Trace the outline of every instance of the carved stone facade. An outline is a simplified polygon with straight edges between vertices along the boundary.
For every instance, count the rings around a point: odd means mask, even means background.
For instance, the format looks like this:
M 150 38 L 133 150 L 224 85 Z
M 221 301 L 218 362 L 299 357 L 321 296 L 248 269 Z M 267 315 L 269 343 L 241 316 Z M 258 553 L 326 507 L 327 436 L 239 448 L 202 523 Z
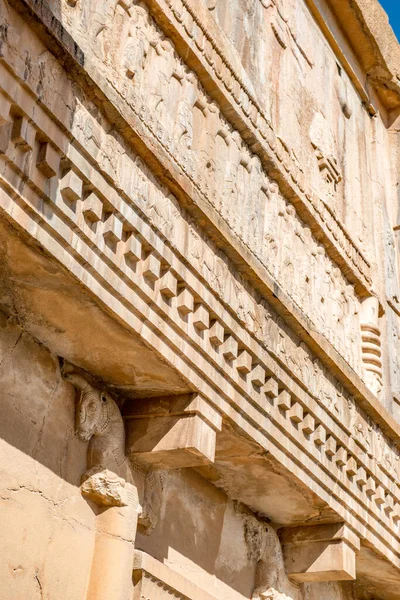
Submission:
M 122 600 L 178 598 L 196 600 L 400 600 L 400 328 L 398 178 L 399 164 L 400 48 L 377 0 L 245 0 L 42 0 L 0 0 L 0 379 L 3 396 L 0 419 L 2 536 L 1 599 Z

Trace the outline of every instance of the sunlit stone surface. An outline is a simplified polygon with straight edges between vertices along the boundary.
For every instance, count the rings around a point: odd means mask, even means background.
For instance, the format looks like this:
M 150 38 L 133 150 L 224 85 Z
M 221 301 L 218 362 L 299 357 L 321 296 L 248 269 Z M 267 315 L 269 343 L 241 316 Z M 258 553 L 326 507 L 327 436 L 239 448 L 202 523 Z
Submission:
M 400 600 L 400 397 L 399 182 L 400 49 L 378 0 L 0 0 L 0 515 L 0 600 L 188 600 Z

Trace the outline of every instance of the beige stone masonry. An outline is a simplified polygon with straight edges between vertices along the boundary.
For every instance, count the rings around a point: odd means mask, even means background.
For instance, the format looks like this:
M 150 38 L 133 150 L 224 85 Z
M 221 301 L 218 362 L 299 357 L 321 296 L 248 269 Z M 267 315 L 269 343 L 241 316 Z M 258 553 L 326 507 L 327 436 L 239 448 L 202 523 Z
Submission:
M 163 28 L 169 32 L 180 54 L 186 57 L 187 64 L 198 74 L 202 83 L 218 101 L 252 147 L 256 148 L 261 159 L 267 163 L 273 158 L 274 164 L 271 172 L 294 203 L 301 203 L 301 214 L 324 233 L 328 253 L 330 249 L 330 241 L 337 249 L 337 240 L 341 242 L 343 249 L 340 259 L 346 267 L 351 266 L 360 291 L 365 293 L 369 286 L 369 265 L 330 211 L 311 192 L 304 189 L 302 181 L 303 175 L 280 140 L 276 136 L 253 94 L 249 89 L 249 82 L 243 68 L 234 58 L 226 42 L 219 33 L 214 21 L 202 3 L 195 4 L 190 0 L 148 0 L 152 13 Z M 330 237 L 335 228 L 335 243 Z M 335 260 L 339 258 L 335 251 Z M 329 223 L 328 229 L 324 223 Z M 236 63 L 234 68 L 231 63 Z
M 356 579 L 356 554 L 360 549 L 360 541 L 345 524 L 335 524 L 283 529 L 281 539 L 286 572 L 289 577 L 297 582 L 339 581 Z
M 198 394 L 186 395 L 160 398 L 142 399 L 138 402 L 129 406 L 128 411 L 124 413 L 127 435 L 126 447 L 128 456 L 134 461 L 148 468 L 165 469 L 192 467 L 213 463 L 215 456 L 216 434 L 222 427 L 222 419 L 220 414 L 204 399 Z
M 263 400 L 262 387 L 253 387 L 250 376 L 248 382 L 235 367 L 234 360 L 236 354 L 232 351 L 232 364 L 228 365 L 215 354 L 215 349 L 211 352 L 206 340 L 201 341 L 198 334 L 194 335 L 189 323 L 175 317 L 173 328 L 166 322 L 155 321 L 160 332 L 158 338 L 151 337 L 152 343 L 163 352 L 165 357 L 184 371 L 187 375 L 211 402 L 259 442 L 271 449 L 276 457 L 301 479 L 306 479 L 307 483 L 320 494 L 344 519 L 349 518 L 355 530 L 360 528 L 359 522 L 347 513 L 348 501 L 344 500 L 342 493 L 333 496 L 332 491 L 336 484 L 351 494 L 351 501 L 362 511 L 369 510 L 376 520 L 374 527 L 362 525 L 359 533 L 367 537 L 371 535 L 382 552 L 387 552 L 387 532 L 395 533 L 391 525 L 398 522 L 398 507 L 396 503 L 393 511 L 382 511 L 379 503 L 372 502 L 364 492 L 353 483 L 351 474 L 354 470 L 354 462 L 348 472 L 344 470 L 343 455 L 348 461 L 356 457 L 360 462 L 358 468 L 374 472 L 373 478 L 377 477 L 384 482 L 386 502 L 391 506 L 390 495 L 397 497 L 397 486 L 398 478 L 397 471 L 392 480 L 361 449 L 357 442 L 349 436 L 349 430 L 344 427 L 345 423 L 340 419 L 336 422 L 309 396 L 296 384 L 293 389 L 293 381 L 285 375 L 283 370 L 275 363 L 247 336 L 245 344 L 253 355 L 254 365 L 257 370 L 256 382 L 260 380 L 260 359 L 263 355 L 265 373 L 278 373 L 281 383 L 277 382 L 279 400 L 275 406 L 272 394 L 272 402 Z M 86 280 L 88 266 L 92 260 L 90 247 L 99 243 L 106 261 L 103 266 L 96 257 L 94 273 L 98 276 L 104 268 L 103 277 L 115 285 L 120 286 L 114 270 L 111 276 L 107 266 L 117 261 L 120 266 L 120 255 L 116 253 L 105 244 L 100 227 L 97 238 L 89 226 L 85 231 L 83 244 L 76 239 L 73 246 L 83 253 L 85 266 L 83 271 L 77 268 L 73 270 Z M 63 244 L 70 243 L 71 227 L 77 216 L 65 202 L 60 203 L 54 194 L 55 210 L 51 226 L 55 228 L 59 239 L 65 235 Z M 332 456 L 338 451 L 338 460 L 332 461 L 327 453 L 326 457 L 315 452 L 313 438 L 308 432 L 313 419 L 316 425 L 324 423 L 328 420 L 327 430 L 329 434 L 327 449 L 333 447 Z M 191 364 L 189 371 L 183 361 L 171 355 L 170 342 L 177 337 L 174 329 L 177 325 L 180 330 L 184 329 L 184 338 L 180 333 L 178 346 L 180 356 L 183 348 L 181 341 L 192 338 L 200 348 L 199 360 L 195 358 L 188 346 L 183 353 L 189 360 Z M 292 406 L 291 396 L 284 386 L 292 389 L 297 401 L 304 402 L 304 414 L 307 422 L 303 432 L 299 422 L 289 420 L 285 414 Z M 17 206 L 6 196 L 2 196 L 2 206 L 13 218 L 17 217 L 21 226 L 27 225 L 26 216 L 19 218 Z M 33 214 L 39 215 L 33 188 L 25 198 Z M 138 295 L 134 311 L 142 310 L 148 320 L 152 314 L 147 303 L 143 303 Z M 140 279 L 141 271 L 137 271 L 139 279 L 135 279 L 136 283 L 148 297 L 154 293 L 145 281 Z M 82 158 L 78 158 L 78 153 L 73 149 L 70 156 L 79 161 L 81 169 L 92 174 L 91 169 L 86 167 Z M 299 466 L 293 457 L 298 456 L 300 447 L 305 452 L 308 458 Z M 225 373 L 223 378 L 211 364 L 216 361 L 220 366 L 224 365 Z M 285 431 L 287 436 L 284 448 L 279 447 L 280 431 Z M 239 331 L 242 336 L 244 332 L 231 321 L 226 331 Z M 164 303 L 160 305 L 169 315 L 173 315 L 174 306 L 170 307 Z M 162 245 L 154 239 L 146 243 L 157 246 L 157 252 L 161 253 Z M 39 179 L 34 175 L 34 186 L 45 186 L 45 180 Z M 43 231 L 49 230 L 47 226 L 40 234 L 41 243 L 49 244 Z M 172 254 L 168 251 L 165 265 L 171 264 Z M 61 262 L 65 261 L 65 252 L 55 255 Z M 168 347 L 160 345 L 164 335 L 169 341 Z M 393 560 L 396 554 L 395 543 L 389 553 Z M 305 475 L 308 468 L 307 463 L 310 458 L 314 466 L 308 471 L 309 475 Z M 268 379 L 267 386 L 268 398 L 271 398 L 271 385 Z M 60 132 L 59 144 L 63 147 L 67 147 Z M 388 472 L 392 473 L 395 460 L 394 456 Z M 13 198 L 20 197 L 15 188 L 12 192 Z M 322 437 L 319 432 L 317 446 L 321 446 Z M 112 301 L 113 310 L 119 311 L 118 305 Z M 27 95 L 24 101 L 27 111 L 29 104 Z M 217 306 L 213 298 L 212 305 L 215 314 Z M 144 225 L 140 235 L 148 234 Z M 211 296 L 209 300 L 204 299 L 202 303 L 206 306 L 211 300 Z M 219 385 L 220 393 L 215 393 L 215 385 Z M 340 449 L 350 445 L 350 452 Z M 121 273 L 127 272 L 128 267 L 122 267 Z M 125 309 L 121 314 L 130 319 Z M 112 189 L 103 182 L 109 193 Z M 11 84 L 8 91 L 15 93 Z M 15 171 L 10 180 L 15 182 Z M 126 276 L 121 281 L 126 287 Z M 221 306 L 221 317 L 226 315 Z M 146 335 L 146 331 L 141 327 L 142 335 Z M 199 378 L 199 367 L 203 370 Z M 247 398 L 251 398 L 251 403 L 247 404 Z M 57 249 L 51 244 L 52 252 Z M 177 262 L 173 267 L 176 272 Z M 100 287 L 96 291 L 100 295 Z M 197 294 L 201 288 L 197 287 Z M 365 441 L 360 444 L 370 443 Z
M 216 597 L 210 595 L 179 574 L 175 572 L 170 568 L 146 553 L 136 549 L 134 557 L 133 569 L 134 591 L 133 600 L 139 600 L 143 598 L 156 598 L 162 600 L 168 600 L 172 597 L 184 600 L 216 600 Z
M 343 382 L 350 387 L 353 393 L 357 394 L 358 383 L 345 361 L 341 360 L 324 337 L 309 328 L 309 324 L 302 320 L 303 318 L 296 306 L 283 291 L 277 292 L 276 284 L 272 280 L 270 281 L 270 276 L 265 269 L 261 276 L 260 266 L 258 262 L 251 259 L 250 255 L 246 256 L 246 261 L 251 265 L 255 272 L 260 273 L 261 278 L 257 284 L 263 286 L 263 293 L 265 293 L 273 305 L 279 310 L 283 308 L 280 301 L 276 304 L 278 296 L 284 302 L 286 306 L 291 311 L 290 320 L 291 324 L 301 336 L 306 335 L 307 340 L 312 347 L 316 347 L 322 354 L 323 359 L 329 363 L 330 367 L 335 369 L 337 376 L 344 378 Z M 99 78 L 100 74 L 91 70 L 90 63 L 86 61 L 86 68 L 89 69 L 91 77 Z M 46 12 L 44 4 L 41 8 L 41 13 L 45 23 L 49 15 Z M 109 88 L 106 93 L 109 98 L 113 98 L 113 91 Z M 143 139 L 147 139 L 147 135 L 144 130 L 139 130 Z M 236 256 L 236 250 L 233 246 L 228 252 Z M 68 36 L 63 36 L 63 42 L 68 43 Z M 122 104 L 120 108 L 121 115 L 125 114 Z M 271 283 L 270 287 L 265 287 L 265 281 Z M 80 54 L 75 45 L 74 47 L 74 53 Z M 179 183 L 185 178 L 178 177 Z M 79 55 L 78 59 L 80 62 L 83 58 Z M 336 372 L 336 365 L 341 366 Z M 358 398 L 362 400 L 364 393 Z M 191 193 L 196 195 L 194 188 Z M 179 197 L 180 192 L 175 190 Z M 101 85 L 106 85 L 103 80 Z M 284 312 L 288 315 L 285 307 Z
M 104 178 L 90 153 L 82 154 L 79 144 L 70 139 L 71 134 L 55 122 L 20 81 L 2 67 L 2 108 L 5 144 L 2 150 L 1 206 L 10 221 L 29 234 L 65 266 L 104 303 L 115 316 L 137 333 L 195 386 L 206 400 L 275 457 L 299 479 L 303 481 L 361 536 L 397 564 L 399 560 L 398 454 L 379 429 L 370 430 L 368 420 L 349 399 L 339 393 L 339 400 L 314 397 L 308 384 L 295 377 L 252 336 L 210 288 L 165 241 L 165 236 L 149 226 L 137 206 Z M 15 115 L 10 112 L 11 99 L 37 131 L 31 162 L 27 161 L 26 147 L 20 143 L 20 136 L 11 137 Z M 367 395 L 363 402 L 395 438 L 399 427 L 376 402 Z M 105 205 L 90 201 L 85 211 L 86 188 Z M 71 167 L 65 181 L 64 162 L 69 162 Z M 59 189 L 55 172 L 63 183 Z M 168 283 L 162 283 L 168 273 Z M 210 339 L 207 334 L 212 327 Z

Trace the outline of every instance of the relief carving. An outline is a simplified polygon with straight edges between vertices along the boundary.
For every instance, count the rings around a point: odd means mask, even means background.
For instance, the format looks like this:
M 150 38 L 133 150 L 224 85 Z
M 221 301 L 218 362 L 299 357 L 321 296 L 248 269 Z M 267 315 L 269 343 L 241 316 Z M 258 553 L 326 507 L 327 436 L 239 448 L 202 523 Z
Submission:
M 68 381 L 79 391 L 79 398 L 76 408 L 76 418 L 75 427 L 76 435 L 83 441 L 89 442 L 87 456 L 87 471 L 83 474 L 81 487 L 82 493 L 97 503 L 104 505 L 125 506 L 129 504 L 128 492 L 129 486 L 125 490 L 126 482 L 130 480 L 130 471 L 125 452 L 125 429 L 121 414 L 115 400 L 106 392 L 95 388 L 79 373 L 64 365 L 63 370 L 63 376 Z
M 317 187 L 328 206 L 337 205 L 337 200 L 338 186 L 342 179 L 342 177 L 335 140 L 330 128 L 329 124 L 321 113 L 316 112 L 313 119 L 309 132 L 311 144 L 314 150 L 322 184 Z
M 205 92 L 194 72 L 190 71 L 150 15 L 144 2 L 133 3 L 124 12 L 128 25 L 127 41 L 121 41 L 115 30 L 116 45 L 121 47 L 122 64 L 119 70 L 124 74 L 128 61 L 132 75 L 129 83 L 120 78 L 116 80 L 116 85 L 122 85 L 127 99 L 150 126 L 173 158 L 190 177 L 235 233 L 262 261 L 264 265 L 292 297 L 297 305 L 316 321 L 331 343 L 345 354 L 345 358 L 357 372 L 362 372 L 359 354 L 352 354 L 353 345 L 343 345 L 344 320 L 348 331 L 353 315 L 351 311 L 344 316 L 344 289 L 349 285 L 321 247 L 319 259 L 315 257 L 316 242 L 311 231 L 299 218 L 293 205 L 286 202 L 275 183 L 269 180 L 259 160 L 243 141 L 238 131 L 234 130 L 221 113 L 219 108 Z M 326 287 L 326 292 L 320 301 L 317 297 L 318 282 L 323 278 L 331 278 Z M 329 162 L 324 166 L 329 178 L 339 182 L 340 177 L 334 174 L 334 161 Z M 318 119 L 315 126 L 318 148 L 324 147 Z M 130 38 L 137 39 L 139 29 L 142 37 L 134 46 L 134 53 L 130 52 Z M 357 341 L 359 330 L 354 318 L 352 336 Z M 357 304 L 357 297 L 353 294 L 352 302 Z M 325 274 L 330 268 L 334 275 Z M 277 243 L 277 239 L 283 240 L 282 244 Z
M 288 579 L 285 572 L 284 562 L 281 544 L 276 531 L 269 525 L 254 518 L 249 515 L 245 515 L 245 537 L 248 548 L 249 559 L 257 561 L 257 566 L 255 580 L 255 588 L 252 595 L 252 600 L 296 600 L 298 594 L 297 589 Z M 287 596 L 282 590 L 289 591 L 292 596 Z
M 252 292 L 246 283 L 232 268 L 221 250 L 214 244 L 188 215 L 171 193 L 157 182 L 142 160 L 137 158 L 132 151 L 117 134 L 113 134 L 117 152 L 118 166 L 113 174 L 114 178 L 160 231 L 179 252 L 182 236 L 188 240 L 187 257 L 198 273 L 219 296 L 230 312 L 244 324 L 247 329 L 256 335 L 266 350 L 275 356 L 293 372 L 305 388 L 310 393 L 344 426 L 350 430 L 350 418 L 349 403 L 351 399 L 308 348 L 299 346 L 301 341 L 291 334 L 284 321 L 274 313 L 266 302 Z M 334 285 L 336 275 L 331 268 L 323 248 L 316 243 L 308 228 L 303 228 L 299 241 L 309 246 L 316 271 L 324 269 L 326 273 L 324 296 L 320 292 L 320 285 L 317 278 L 311 278 L 309 272 L 302 275 L 318 308 L 320 303 L 329 306 L 329 297 Z M 335 303 L 341 302 L 341 310 L 337 305 L 335 314 L 339 315 L 348 335 L 353 335 L 355 339 L 360 340 L 360 333 L 355 330 L 353 320 L 358 321 L 358 302 L 352 286 L 340 279 L 340 299 L 336 289 Z M 77 128 L 75 132 L 78 138 L 85 144 L 84 131 L 96 132 L 96 138 L 102 147 L 107 147 L 110 134 L 104 131 L 100 134 L 94 126 L 83 128 L 81 124 L 90 121 L 86 108 L 78 105 L 75 115 Z M 286 206 L 277 186 L 267 178 L 261 179 L 259 197 L 266 203 L 283 211 Z M 349 364 L 361 364 L 361 351 L 354 350 L 355 357 L 347 356 Z M 273 215 L 265 224 L 266 230 L 276 232 Z M 226 145 L 223 137 L 229 133 L 229 129 L 218 134 L 228 150 L 232 143 L 231 138 Z M 108 158 L 99 154 L 100 166 L 108 164 Z M 326 330 L 335 333 L 335 328 L 325 323 Z M 257 164 L 253 164 L 253 174 L 257 174 Z M 337 337 L 342 337 L 341 331 L 336 331 Z M 351 348 L 347 343 L 344 354 Z
M 78 390 L 78 401 L 76 406 L 75 429 L 77 437 L 82 441 L 89 442 L 87 454 L 87 469 L 81 480 L 81 493 L 97 504 L 104 506 L 132 506 L 137 510 L 139 523 L 147 534 L 151 533 L 158 520 L 162 487 L 161 476 L 155 472 L 146 472 L 138 466 L 131 464 L 126 455 L 125 446 L 125 427 L 118 405 L 108 392 L 92 386 L 83 375 L 71 365 L 63 363 L 62 376 Z M 139 490 L 142 497 L 142 507 L 139 502 Z

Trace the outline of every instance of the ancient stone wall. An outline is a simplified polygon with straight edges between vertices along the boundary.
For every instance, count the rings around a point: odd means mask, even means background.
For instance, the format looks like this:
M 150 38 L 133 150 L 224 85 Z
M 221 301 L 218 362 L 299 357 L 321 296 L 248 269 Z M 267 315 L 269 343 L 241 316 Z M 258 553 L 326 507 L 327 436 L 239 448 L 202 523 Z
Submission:
M 1 441 L 0 490 L 2 523 L 0 547 L 3 558 L 0 573 L 2 599 L 23 598 L 58 598 L 63 599 L 84 598 L 90 571 L 95 538 L 95 515 L 92 508 L 83 499 L 79 489 L 81 475 L 86 465 L 86 447 L 76 438 L 74 429 L 75 395 L 73 388 L 62 379 L 57 358 L 24 331 L 12 320 L 1 314 L 1 343 L 0 376 L 1 388 L 0 419 Z
M 400 103 L 394 45 L 390 61 L 375 23 L 380 23 L 388 41 L 392 35 L 375 2 L 332 2 L 260 0 L 229 3 L 221 0 L 69 1 L 8 0 L 0 3 L 0 308 L 4 358 L 1 363 L 3 397 L 1 425 L 3 500 L 8 517 L 1 540 L 10 562 L 4 566 L 5 600 L 21 596 L 96 600 L 150 598 L 312 600 L 398 600 L 400 558 L 399 363 L 398 221 L 396 192 L 398 159 L 397 113 Z

